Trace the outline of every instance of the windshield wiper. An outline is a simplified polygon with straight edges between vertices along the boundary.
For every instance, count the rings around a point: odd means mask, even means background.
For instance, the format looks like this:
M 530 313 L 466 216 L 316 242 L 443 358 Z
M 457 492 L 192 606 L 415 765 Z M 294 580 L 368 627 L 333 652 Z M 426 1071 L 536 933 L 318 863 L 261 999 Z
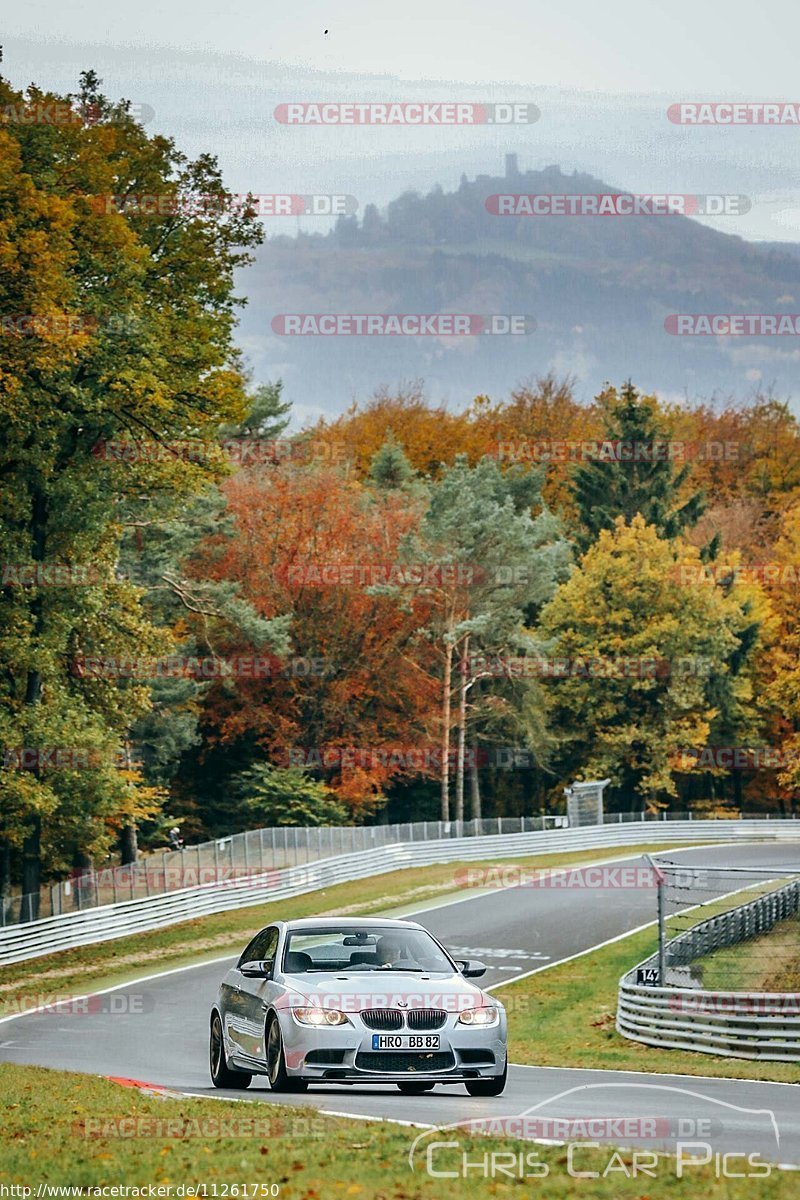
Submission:
M 397 972 L 420 973 L 425 973 L 427 969 L 419 967 L 397 967 L 390 964 L 383 964 L 375 969 L 382 970 L 387 970 Z

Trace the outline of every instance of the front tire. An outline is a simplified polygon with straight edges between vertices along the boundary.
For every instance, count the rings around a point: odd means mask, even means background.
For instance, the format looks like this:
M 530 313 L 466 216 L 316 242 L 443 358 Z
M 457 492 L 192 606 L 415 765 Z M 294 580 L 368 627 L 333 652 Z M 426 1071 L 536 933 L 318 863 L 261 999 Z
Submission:
M 269 1079 L 271 1090 L 281 1092 L 305 1092 L 308 1086 L 307 1081 L 287 1075 L 282 1034 L 278 1018 L 274 1015 L 269 1022 L 266 1035 L 266 1051 L 267 1073 Z
M 209 1053 L 211 1078 L 215 1088 L 236 1089 L 243 1089 L 248 1087 L 253 1079 L 251 1074 L 231 1069 L 228 1065 L 225 1053 L 221 1018 L 218 1013 L 214 1013 L 211 1021 L 210 1034 L 210 1049 Z
M 399 1090 L 402 1094 L 411 1095 L 416 1095 L 424 1093 L 431 1090 L 435 1086 L 433 1082 L 402 1082 L 397 1084 Z
M 499 1095 L 504 1091 L 507 1081 L 507 1060 L 500 1076 L 466 1082 L 465 1086 L 469 1094 L 476 1097 L 495 1096 Z

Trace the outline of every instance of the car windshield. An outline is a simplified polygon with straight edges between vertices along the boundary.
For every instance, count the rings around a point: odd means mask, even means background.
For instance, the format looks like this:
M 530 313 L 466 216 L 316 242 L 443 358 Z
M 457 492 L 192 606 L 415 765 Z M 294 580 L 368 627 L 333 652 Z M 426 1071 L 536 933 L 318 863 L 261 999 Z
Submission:
M 419 929 L 342 927 L 333 929 L 308 929 L 288 934 L 282 967 L 286 974 L 302 974 L 314 972 L 337 972 L 343 970 L 373 971 L 390 970 L 413 972 L 453 972 L 456 967 L 427 932 Z

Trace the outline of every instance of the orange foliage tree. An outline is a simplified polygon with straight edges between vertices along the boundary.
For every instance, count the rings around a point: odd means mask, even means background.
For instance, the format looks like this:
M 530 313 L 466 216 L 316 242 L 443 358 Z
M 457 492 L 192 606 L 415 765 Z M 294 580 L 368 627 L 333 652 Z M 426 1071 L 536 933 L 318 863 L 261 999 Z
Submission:
M 342 455 L 352 464 L 357 476 L 363 479 L 368 475 L 374 456 L 388 440 L 394 439 L 401 446 L 412 467 L 423 475 L 435 477 L 443 466 L 452 464 L 458 454 L 466 454 L 472 464 L 486 452 L 481 442 L 482 433 L 474 424 L 468 412 L 452 413 L 442 406 L 431 406 L 426 400 L 421 389 L 415 386 L 393 395 L 383 390 L 364 406 L 354 405 L 343 415 L 331 422 L 321 421 L 312 432 L 312 439 L 341 448 Z
M 548 376 L 515 389 L 509 401 L 493 401 L 485 395 L 477 395 L 461 413 L 454 413 L 442 406 L 430 406 L 419 385 L 394 394 L 382 391 L 364 406 L 355 405 L 345 414 L 330 422 L 323 420 L 307 436 L 321 444 L 336 447 L 341 458 L 349 460 L 357 477 L 366 478 L 374 456 L 388 439 L 400 444 L 413 468 L 424 476 L 436 478 L 462 454 L 472 467 L 485 455 L 496 459 L 504 468 L 513 464 L 546 467 L 542 494 L 547 505 L 555 511 L 571 512 L 568 484 L 571 465 L 566 447 L 601 435 L 600 413 L 596 404 L 582 405 L 573 398 L 571 381 Z
M 437 685 L 429 665 L 430 650 L 422 632 L 426 616 L 424 599 L 410 589 L 399 598 L 372 592 L 369 579 L 359 578 L 359 567 L 384 567 L 397 561 L 398 544 L 420 521 L 420 496 L 399 489 L 380 493 L 328 466 L 284 466 L 240 471 L 224 486 L 234 531 L 216 536 L 204 549 L 203 571 L 213 577 L 238 581 L 243 596 L 265 617 L 291 612 L 292 658 L 269 672 L 269 678 L 240 679 L 235 687 L 213 686 L 206 699 L 203 724 L 210 741 L 232 744 L 249 737 L 279 766 L 306 765 L 321 776 L 358 818 L 382 804 L 386 785 L 409 771 L 411 745 L 428 744 L 436 718 Z M 243 648 L 229 645 L 227 652 L 234 655 Z

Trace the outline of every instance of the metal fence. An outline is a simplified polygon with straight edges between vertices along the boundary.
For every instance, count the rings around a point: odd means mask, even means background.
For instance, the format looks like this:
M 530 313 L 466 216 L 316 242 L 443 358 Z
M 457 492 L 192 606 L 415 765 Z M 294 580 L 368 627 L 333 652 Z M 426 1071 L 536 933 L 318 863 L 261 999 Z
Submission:
M 663 894 L 659 902 L 661 935 L 659 950 L 621 977 L 618 996 L 617 1029 L 624 1036 L 650 1045 L 745 1058 L 800 1062 L 800 992 L 709 990 L 702 986 L 702 973 L 692 970 L 692 965 L 722 950 L 739 945 L 773 929 L 778 924 L 800 913 L 800 876 L 790 882 L 692 924 L 667 942 L 664 938 Z M 684 910 L 688 922 L 698 909 L 693 904 Z M 651 973 L 659 982 L 654 986 L 642 981 Z M 795 871 L 778 868 L 782 876 L 799 874 Z
M 796 879 L 787 885 L 726 912 L 713 916 L 674 938 L 667 946 L 667 982 L 671 971 L 692 963 L 722 949 L 740 944 L 773 929 L 776 924 L 795 915 L 800 907 L 800 880 Z
M 389 845 L 550 830 L 566 822 L 566 817 L 503 817 L 469 821 L 435 821 L 367 826 L 279 827 L 257 829 L 174 850 L 145 855 L 131 866 L 111 866 L 85 872 L 45 888 L 37 895 L 0 897 L 0 927 L 102 906 L 167 894 L 204 883 L 223 882 L 253 871 L 279 870 L 341 855 L 362 852 Z M 692 820 L 692 814 L 611 813 L 604 816 L 604 825 Z M 740 818 L 750 820 L 775 820 L 766 813 Z
M 800 840 L 800 825 L 788 820 L 658 821 L 648 821 L 645 832 L 641 822 L 624 822 L 589 828 L 446 837 L 395 844 L 322 859 L 304 865 L 262 870 L 259 866 L 202 884 L 49 917 L 0 929 L 0 966 L 64 950 L 158 928 L 210 914 L 286 899 L 330 886 L 409 867 L 524 856 L 637 845 L 642 843 L 747 841 L 756 838 L 771 840 Z M 453 887 L 459 886 L 454 872 Z

